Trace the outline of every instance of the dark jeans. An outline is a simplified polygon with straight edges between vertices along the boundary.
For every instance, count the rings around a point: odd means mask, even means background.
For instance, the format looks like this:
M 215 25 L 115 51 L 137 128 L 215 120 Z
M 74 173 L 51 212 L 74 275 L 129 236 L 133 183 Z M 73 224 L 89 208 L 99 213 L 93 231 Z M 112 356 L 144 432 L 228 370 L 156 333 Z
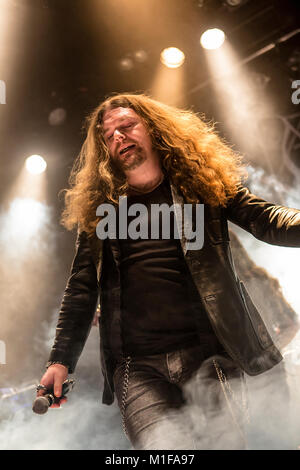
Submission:
M 247 409 L 244 375 L 240 369 L 225 352 L 212 343 L 178 350 L 168 353 L 137 357 L 129 357 L 118 364 L 114 374 L 114 385 L 123 420 L 123 429 L 135 449 L 246 449 L 244 426 Z

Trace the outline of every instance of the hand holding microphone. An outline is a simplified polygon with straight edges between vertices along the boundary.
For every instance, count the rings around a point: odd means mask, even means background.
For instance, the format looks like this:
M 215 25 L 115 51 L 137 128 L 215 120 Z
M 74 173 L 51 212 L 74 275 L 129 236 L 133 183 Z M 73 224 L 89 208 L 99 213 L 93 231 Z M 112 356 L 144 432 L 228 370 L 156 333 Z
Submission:
M 49 407 L 55 404 L 61 405 L 59 403 L 63 402 L 66 394 L 73 389 L 74 384 L 74 380 L 66 380 L 62 385 L 62 395 L 61 399 L 56 397 L 55 397 L 54 393 L 53 388 L 49 389 L 42 385 L 38 385 L 38 391 L 42 389 L 49 393 L 44 394 L 46 395 L 38 396 L 34 401 L 32 409 L 35 413 L 39 414 L 43 414 L 47 412 Z
M 49 407 L 54 408 L 58 408 L 67 401 L 66 394 L 74 387 L 74 380 L 67 380 L 68 374 L 68 368 L 61 364 L 52 364 L 47 370 L 40 382 L 40 384 L 37 389 L 37 397 L 33 404 L 33 411 L 39 414 L 43 414 L 47 412 Z

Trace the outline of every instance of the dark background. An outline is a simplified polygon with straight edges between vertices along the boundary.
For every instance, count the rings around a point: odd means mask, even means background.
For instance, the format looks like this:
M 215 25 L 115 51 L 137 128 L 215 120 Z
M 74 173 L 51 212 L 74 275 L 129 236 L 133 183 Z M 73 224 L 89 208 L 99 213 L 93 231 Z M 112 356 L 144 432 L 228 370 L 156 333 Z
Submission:
M 299 138 L 295 132 L 285 142 L 286 134 L 278 116 L 288 117 L 296 131 L 300 129 L 299 106 L 291 103 L 292 82 L 300 79 L 299 2 L 290 0 L 242 0 L 238 6 L 231 6 L 234 1 L 212 0 L 0 0 L 0 79 L 6 82 L 6 104 L 0 104 L 0 186 L 1 214 L 5 214 L 7 207 L 5 198 L 23 168 L 25 159 L 32 154 L 41 154 L 47 161 L 47 200 L 51 213 L 51 225 L 47 227 L 42 248 L 32 247 L 27 260 L 6 257 L 1 244 L 0 281 L 0 339 L 7 343 L 7 365 L 0 365 L 0 387 L 14 387 L 40 379 L 53 339 L 56 319 L 74 251 L 75 232 L 68 233 L 59 223 L 63 202 L 58 192 L 68 186 L 69 173 L 85 137 L 84 122 L 87 115 L 108 95 L 114 92 L 151 92 L 160 63 L 159 54 L 165 47 L 176 46 L 185 52 L 183 94 L 182 101 L 184 105 L 218 122 L 217 129 L 251 164 L 255 175 L 263 173 L 261 188 L 269 192 L 260 195 L 272 197 L 274 202 L 287 203 L 281 189 L 294 185 L 300 172 Z M 274 116 L 254 123 L 261 133 L 258 139 L 249 132 L 249 145 L 244 146 L 233 138 L 230 114 L 226 122 L 220 106 L 226 107 L 225 91 L 223 102 L 216 98 L 204 52 L 199 43 L 200 35 L 209 27 L 221 27 L 242 62 L 272 43 L 276 46 L 246 63 L 248 72 L 272 103 Z M 24 414 L 13 422 L 20 434 L 10 433 L 10 427 L 6 427 L 5 441 L 10 448 L 128 448 L 128 442 L 121 435 L 118 410 L 93 410 L 95 395 L 99 401 L 102 380 L 98 362 L 98 335 L 94 327 L 77 372 L 84 385 L 78 392 L 90 394 L 83 408 L 86 418 L 81 432 L 75 432 L 76 439 L 65 433 L 64 419 L 60 416 L 61 447 L 55 439 L 50 442 L 29 439 L 31 423 Z M 65 111 L 67 117 L 55 125 L 50 114 L 58 108 Z M 103 414 L 100 443 L 96 437 L 100 429 L 93 417 Z M 121 59 L 131 59 L 132 67 L 127 71 L 120 67 Z M 78 418 L 70 410 L 69 426 L 74 430 Z M 142 63 L 136 59 L 136 52 L 143 50 L 146 58 Z M 55 420 L 52 415 L 49 425 L 56 435 Z M 270 176 L 272 184 L 264 184 L 264 178 Z M 97 378 L 91 371 L 91 366 L 97 368 Z M 111 426 L 112 438 L 107 432 L 107 425 Z M 255 188 L 255 179 L 250 179 L 250 184 Z M 288 155 L 282 153 L 288 146 Z M 262 102 L 256 104 L 258 112 Z M 39 433 L 38 421 L 35 433 Z
M 182 49 L 187 57 L 184 66 L 185 103 L 197 111 L 206 113 L 207 117 L 219 120 L 218 107 L 212 89 L 209 85 L 199 90 L 192 91 L 210 78 L 203 51 L 199 44 L 200 35 L 207 27 L 216 26 L 223 28 L 231 44 L 242 59 L 300 27 L 297 2 L 272 0 L 242 1 L 240 6 L 230 8 L 226 2 L 221 0 L 110 0 L 0 0 L 1 22 L 0 59 L 0 79 L 6 81 L 7 93 L 7 104 L 0 106 L 0 124 L 1 194 L 14 181 L 26 156 L 38 152 L 47 158 L 51 202 L 60 210 L 57 198 L 58 191 L 65 186 L 70 169 L 84 139 L 82 128 L 85 116 L 107 95 L 113 92 L 132 91 L 150 91 L 159 62 L 159 54 L 163 48 L 173 45 Z M 266 91 L 271 95 L 280 113 L 294 113 L 299 110 L 291 101 L 291 82 L 300 78 L 299 66 L 300 58 L 299 34 L 295 36 L 250 63 L 252 70 L 269 78 Z M 146 51 L 147 59 L 144 63 L 134 62 L 134 67 L 127 71 L 121 70 L 119 64 L 121 58 L 132 57 L 139 50 Z M 62 125 L 52 126 L 48 122 L 49 115 L 55 108 L 64 108 L 68 116 Z M 226 129 L 220 128 L 226 136 Z

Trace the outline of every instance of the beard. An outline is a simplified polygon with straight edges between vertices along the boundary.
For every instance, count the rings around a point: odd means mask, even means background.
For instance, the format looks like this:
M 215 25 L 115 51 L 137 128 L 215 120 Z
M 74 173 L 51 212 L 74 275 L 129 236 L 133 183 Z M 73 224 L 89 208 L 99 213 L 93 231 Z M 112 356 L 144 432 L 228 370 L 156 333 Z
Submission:
M 133 170 L 137 168 L 146 161 L 147 158 L 145 152 L 140 147 L 136 146 L 133 151 L 130 155 L 126 155 L 123 157 L 115 159 L 114 162 L 115 165 L 121 173 L 125 174 L 125 170 L 127 172 Z

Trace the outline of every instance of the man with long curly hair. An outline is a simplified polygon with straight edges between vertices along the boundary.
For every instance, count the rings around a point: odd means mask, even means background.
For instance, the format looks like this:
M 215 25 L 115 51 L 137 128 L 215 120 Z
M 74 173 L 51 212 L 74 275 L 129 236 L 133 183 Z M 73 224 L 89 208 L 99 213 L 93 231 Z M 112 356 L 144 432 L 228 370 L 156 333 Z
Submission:
M 300 247 L 300 211 L 270 203 L 252 194 L 242 183 L 246 173 L 241 158 L 218 136 L 213 127 L 193 112 L 164 105 L 143 94 L 123 94 L 110 97 L 98 106 L 89 117 L 87 137 L 70 176 L 70 189 L 66 190 L 62 222 L 67 229 L 78 228 L 76 252 L 60 311 L 55 340 L 41 385 L 54 386 L 56 396 L 61 397 L 62 383 L 74 370 L 89 333 L 99 297 L 101 312 L 99 320 L 100 332 L 101 363 L 104 380 L 103 403 L 111 405 L 116 395 L 121 412 L 124 431 L 135 449 L 160 449 L 245 448 L 244 423 L 247 412 L 245 404 L 244 374 L 257 375 L 272 368 L 283 359 L 274 344 L 242 281 L 237 276 L 231 254 L 227 220 L 232 221 L 264 242 L 283 246 Z M 191 249 L 185 236 L 175 237 L 175 227 L 182 223 L 177 210 L 192 204 L 192 226 L 198 230 L 195 215 L 197 206 L 204 205 L 204 242 L 201 249 Z M 99 237 L 97 229 L 101 220 L 99 208 L 109 205 L 120 215 L 122 197 L 127 200 L 128 214 L 126 220 L 116 217 L 116 236 Z M 154 221 L 150 209 L 155 205 L 170 207 L 170 236 L 164 236 L 161 229 L 156 237 L 147 236 L 160 219 Z M 121 236 L 133 221 L 132 216 L 137 205 L 144 207 L 149 230 L 146 237 Z

